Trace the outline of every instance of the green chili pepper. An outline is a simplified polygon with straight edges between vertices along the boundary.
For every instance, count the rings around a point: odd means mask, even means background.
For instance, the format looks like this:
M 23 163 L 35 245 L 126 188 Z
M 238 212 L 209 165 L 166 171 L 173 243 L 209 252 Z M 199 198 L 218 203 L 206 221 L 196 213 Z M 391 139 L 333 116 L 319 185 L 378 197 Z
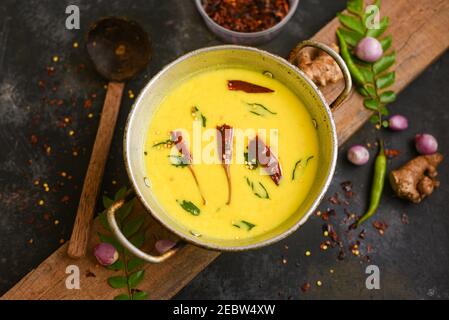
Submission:
M 355 83 L 361 86 L 365 85 L 366 81 L 362 73 L 355 63 L 354 62 L 350 53 L 346 42 L 344 38 L 339 30 L 337 30 L 336 33 L 338 39 L 340 44 L 340 52 L 342 57 L 346 63 L 347 66 L 350 72 Z
M 375 161 L 374 173 L 371 190 L 370 204 L 368 210 L 360 219 L 357 223 L 357 226 L 359 226 L 364 222 L 374 215 L 379 205 L 381 198 L 383 190 L 385 178 L 386 174 L 387 160 L 384 149 L 384 144 L 381 139 L 379 153 Z

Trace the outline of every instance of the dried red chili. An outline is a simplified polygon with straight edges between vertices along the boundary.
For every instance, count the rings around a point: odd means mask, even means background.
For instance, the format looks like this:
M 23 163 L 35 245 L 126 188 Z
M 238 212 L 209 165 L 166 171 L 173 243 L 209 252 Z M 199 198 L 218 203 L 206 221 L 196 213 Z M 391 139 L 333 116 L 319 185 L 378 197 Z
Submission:
M 274 154 L 273 154 L 268 146 L 266 146 L 264 142 L 256 136 L 256 138 L 250 141 L 248 147 L 249 156 L 247 157 L 250 159 L 257 159 L 257 163 L 264 168 L 267 173 L 268 173 L 275 184 L 278 186 L 282 177 L 282 173 L 279 161 Z
M 221 126 L 217 126 L 218 136 L 218 149 L 219 157 L 225 171 L 228 187 L 228 199 L 226 203 L 229 205 L 231 201 L 231 187 L 230 170 L 229 170 L 232 159 L 233 135 L 233 128 L 228 125 L 224 124 Z
M 280 22 L 287 14 L 290 9 L 288 0 L 203 0 L 203 6 L 207 14 L 218 24 L 227 29 L 239 32 L 256 32 L 268 29 Z
M 269 93 L 274 92 L 274 90 L 261 86 L 257 85 L 247 82 L 239 80 L 228 80 L 228 88 L 229 90 L 238 91 L 243 91 L 247 93 Z
M 192 157 L 190 152 L 186 145 L 182 135 L 182 132 L 178 131 L 174 131 L 172 132 L 171 133 L 171 140 L 174 144 L 179 152 L 182 154 L 182 158 L 187 161 L 187 166 L 192 175 L 199 192 L 202 199 L 203 205 L 207 203 L 204 197 L 198 180 L 194 170 L 192 166 Z

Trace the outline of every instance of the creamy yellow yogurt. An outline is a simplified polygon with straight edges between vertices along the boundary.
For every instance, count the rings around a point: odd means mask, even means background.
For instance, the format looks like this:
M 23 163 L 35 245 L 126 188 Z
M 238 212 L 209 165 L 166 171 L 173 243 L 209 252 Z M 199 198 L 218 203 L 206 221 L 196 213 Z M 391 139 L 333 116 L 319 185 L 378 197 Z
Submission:
M 179 83 L 164 99 L 149 122 L 145 148 L 145 161 L 147 173 L 156 197 L 160 204 L 178 223 L 194 233 L 217 239 L 240 239 L 257 236 L 277 227 L 296 211 L 307 195 L 316 175 L 319 153 L 317 133 L 310 115 L 299 98 L 280 82 L 256 71 L 234 68 L 224 68 L 197 74 Z M 252 171 L 243 163 L 238 163 L 238 158 L 242 160 L 244 150 L 237 150 L 237 138 L 234 136 L 233 162 L 230 166 L 232 190 L 231 202 L 227 206 L 228 190 L 225 172 L 218 160 L 218 156 L 211 146 L 216 146 L 216 127 L 225 124 L 232 126 L 235 130 L 258 129 L 267 129 L 266 143 L 271 147 L 269 129 L 277 129 L 277 150 L 275 154 L 280 163 L 283 175 L 279 185 L 275 184 L 269 175 L 263 174 L 265 170 L 258 168 Z M 187 166 L 174 166 L 170 157 L 173 147 L 159 144 L 170 139 L 170 131 L 183 128 L 190 135 L 188 148 L 194 159 L 193 170 L 206 201 L 204 205 L 191 171 Z M 272 89 L 273 93 L 250 93 L 228 90 L 227 80 L 240 80 Z M 201 146 L 202 151 L 207 148 L 211 157 L 217 160 L 215 164 L 207 164 L 200 153 L 194 151 L 194 143 Z M 210 134 L 203 141 L 193 138 L 195 120 L 197 129 Z M 191 212 L 180 204 L 192 203 L 199 211 Z M 295 180 L 291 179 L 296 165 Z M 248 181 L 256 186 L 253 191 Z M 254 104 L 263 105 L 268 111 Z M 199 110 L 192 114 L 194 106 Z

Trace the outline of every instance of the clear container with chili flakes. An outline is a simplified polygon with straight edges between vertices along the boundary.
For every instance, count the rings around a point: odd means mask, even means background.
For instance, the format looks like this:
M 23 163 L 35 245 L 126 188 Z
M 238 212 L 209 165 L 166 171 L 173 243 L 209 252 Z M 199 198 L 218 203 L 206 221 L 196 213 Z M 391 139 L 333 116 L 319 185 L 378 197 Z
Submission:
M 253 45 L 261 44 L 269 41 L 279 34 L 281 30 L 288 22 L 294 14 L 298 6 L 299 0 L 195 0 L 197 8 L 209 29 L 218 37 L 225 42 L 234 44 Z

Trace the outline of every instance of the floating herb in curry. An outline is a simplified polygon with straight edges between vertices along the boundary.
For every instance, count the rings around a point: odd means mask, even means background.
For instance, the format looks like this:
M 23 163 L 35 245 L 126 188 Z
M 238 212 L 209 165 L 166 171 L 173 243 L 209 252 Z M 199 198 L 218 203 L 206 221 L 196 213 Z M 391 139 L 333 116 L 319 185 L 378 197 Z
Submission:
M 270 199 L 268 192 L 265 186 L 260 182 L 255 183 L 252 181 L 247 177 L 245 177 L 247 184 L 251 189 L 254 195 L 262 199 Z
M 182 200 L 183 201 L 177 200 L 177 202 L 184 210 L 188 212 L 194 216 L 196 216 L 200 215 L 201 211 L 195 204 L 190 201 Z
M 300 178 L 303 174 L 310 160 L 311 160 L 315 157 L 313 156 L 309 156 L 309 157 L 305 159 L 301 159 L 296 162 L 292 173 L 292 181 L 296 180 L 294 179 L 296 178 Z M 300 170 L 300 171 L 297 176 L 295 171 Z
M 258 103 L 246 103 L 250 108 L 250 112 L 256 115 L 260 116 L 264 116 L 268 114 L 275 115 L 278 113 L 272 111 L 265 106 L 265 105 Z
M 197 106 L 195 106 L 191 108 L 192 116 L 197 120 L 201 120 L 202 126 L 203 127 L 205 128 L 207 124 L 207 119 L 199 109 Z
M 240 229 L 246 229 L 247 231 L 251 231 L 256 225 L 250 222 L 243 220 L 242 220 L 237 223 L 234 223 L 233 226 Z

